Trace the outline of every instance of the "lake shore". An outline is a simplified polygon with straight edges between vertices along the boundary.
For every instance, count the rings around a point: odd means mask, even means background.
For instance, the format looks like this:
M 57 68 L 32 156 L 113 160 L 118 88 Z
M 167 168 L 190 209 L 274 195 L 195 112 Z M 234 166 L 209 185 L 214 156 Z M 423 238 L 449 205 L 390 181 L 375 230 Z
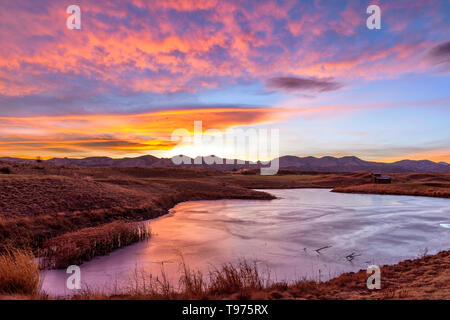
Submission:
M 345 273 L 326 282 L 308 281 L 300 281 L 294 284 L 276 283 L 260 290 L 243 290 L 229 294 L 220 294 L 206 298 L 211 299 L 249 299 L 253 300 L 268 299 L 297 299 L 320 300 L 423 300 L 431 300 L 450 299 L 450 255 L 450 251 L 443 251 L 435 255 L 427 255 L 416 259 L 402 261 L 393 265 L 386 265 L 381 267 L 381 290 L 369 290 L 366 285 L 368 275 L 366 269 L 355 273 Z M 140 299 L 146 297 L 129 295 L 130 296 L 110 296 L 109 299 L 123 298 L 128 299 Z
M 8 166 L 8 174 L 0 174 L 0 239 L 2 247 L 31 248 L 38 254 L 41 250 L 45 251 L 55 238 L 71 234 L 65 237 L 75 243 L 97 243 L 100 232 L 93 232 L 97 228 L 109 229 L 108 225 L 119 221 L 129 223 L 151 219 L 164 215 L 177 203 L 195 200 L 248 199 L 269 200 L 275 198 L 268 193 L 252 190 L 257 189 L 329 188 L 339 192 L 376 193 L 447 197 L 450 189 L 450 173 L 405 173 L 393 174 L 393 183 L 389 185 L 367 184 L 372 179 L 369 172 L 344 173 L 309 173 L 286 170 L 275 176 L 262 176 L 256 173 L 241 173 L 202 169 L 171 167 L 152 168 L 110 167 L 85 167 L 22 163 L 0 163 Z M 100 249 L 97 254 L 81 255 L 90 259 L 96 255 L 109 253 Z M 72 260 L 68 257 L 61 257 L 68 265 Z M 86 235 L 93 235 L 93 241 L 86 239 Z M 60 268 L 65 264 L 56 263 Z M 112 244 L 111 248 L 121 247 Z
M 286 299 L 365 300 L 446 300 L 450 299 L 450 259 L 450 251 L 443 251 L 435 255 L 428 255 L 415 259 L 403 261 L 393 265 L 386 265 L 381 267 L 381 290 L 369 290 L 365 284 L 369 275 L 365 269 L 355 273 L 345 273 L 335 278 L 325 282 L 300 282 L 282 289 L 277 286 L 253 294 L 252 299 Z
M 326 282 L 308 281 L 299 281 L 292 283 L 275 283 L 265 284 L 256 268 L 245 262 L 240 265 L 229 265 L 217 270 L 212 277 L 213 283 L 206 286 L 199 274 L 185 266 L 184 271 L 180 278 L 183 284 L 181 289 L 175 290 L 168 283 L 164 283 L 159 287 L 147 287 L 147 289 L 132 289 L 126 293 L 110 295 L 99 292 L 91 292 L 87 291 L 73 297 L 57 297 L 61 299 L 104 300 L 185 299 L 218 300 L 275 300 L 279 299 L 324 300 L 445 300 L 450 299 L 450 251 L 443 251 L 435 255 L 425 255 L 416 259 L 403 261 L 393 265 L 385 265 L 381 267 L 381 289 L 369 290 L 366 285 L 368 275 L 365 269 L 355 273 L 345 273 Z M 38 280 L 30 278 L 32 293 L 0 293 L 0 300 L 51 300 L 56 298 L 38 291 Z M 129 285 L 136 286 L 135 282 Z

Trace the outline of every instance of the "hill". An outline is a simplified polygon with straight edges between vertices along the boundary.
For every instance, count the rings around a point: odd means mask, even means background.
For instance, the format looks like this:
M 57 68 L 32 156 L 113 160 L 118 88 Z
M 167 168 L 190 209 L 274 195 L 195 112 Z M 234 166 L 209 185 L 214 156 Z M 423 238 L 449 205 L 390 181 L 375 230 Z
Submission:
M 288 156 L 278 158 L 280 169 L 288 169 L 313 172 L 346 172 L 369 171 L 376 171 L 396 173 L 407 172 L 450 172 L 450 166 L 444 162 L 437 163 L 429 160 L 405 160 L 389 163 L 366 161 L 354 156 L 347 156 L 339 158 L 329 156 L 325 156 L 320 158 L 310 156 L 306 157 Z M 160 158 L 150 155 L 140 156 L 142 157 L 116 159 L 107 157 L 90 157 L 81 159 L 67 158 L 54 158 L 42 161 L 50 164 L 98 167 L 114 166 L 115 167 L 158 167 L 175 166 L 174 162 L 169 158 Z M 209 159 L 198 157 L 194 159 L 186 156 L 179 156 L 184 159 L 184 163 L 178 166 L 185 167 L 191 167 L 221 170 L 252 169 L 258 169 L 266 164 L 252 162 L 235 159 L 224 159 L 214 156 L 206 157 Z M 0 159 L 4 161 L 23 162 L 35 162 L 36 160 L 5 157 Z

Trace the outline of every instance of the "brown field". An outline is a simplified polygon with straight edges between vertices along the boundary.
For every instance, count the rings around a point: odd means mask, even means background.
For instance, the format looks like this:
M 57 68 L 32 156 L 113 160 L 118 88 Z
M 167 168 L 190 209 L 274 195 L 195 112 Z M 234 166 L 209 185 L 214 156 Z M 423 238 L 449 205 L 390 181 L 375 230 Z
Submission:
M 269 194 L 251 189 L 290 188 L 329 188 L 337 192 L 348 192 L 415 195 L 441 197 L 450 197 L 450 173 L 402 173 L 392 174 L 392 184 L 382 185 L 372 184 L 369 172 L 346 173 L 310 173 L 282 170 L 277 176 L 262 176 L 253 172 L 226 172 L 214 170 L 172 167 L 148 168 L 60 166 L 42 163 L 18 163 L 0 162 L 0 254 L 12 253 L 10 248 L 24 248 L 44 257 L 45 267 L 62 267 L 88 260 L 97 255 L 107 254 L 112 250 L 150 236 L 135 227 L 137 222 L 161 216 L 179 202 L 193 200 L 236 199 L 254 199 L 269 200 L 274 198 Z M 409 262 L 384 267 L 386 288 L 378 292 L 367 292 L 364 285 L 365 273 L 344 275 L 325 283 L 300 282 L 296 284 L 263 285 L 245 292 L 252 298 L 359 298 L 409 298 L 432 297 L 448 297 L 448 278 L 442 270 L 448 269 L 449 257 L 448 252 L 432 257 L 427 257 L 415 262 L 415 270 L 408 269 Z M 229 285 L 220 287 L 217 283 L 215 291 L 210 288 L 195 295 L 206 296 L 228 294 L 236 294 L 236 290 L 224 289 Z M 196 287 L 201 280 L 194 278 L 184 278 L 187 285 Z M 399 277 L 409 276 L 412 282 L 403 288 Z M 3 263 L 3 270 L 9 270 L 5 266 L 12 261 L 10 256 Z M 0 276 L 0 289 L 7 282 Z M 222 271 L 233 277 L 232 269 Z M 32 267 L 27 277 L 33 279 Z M 227 280 L 216 273 L 217 279 Z M 440 293 L 434 293 L 433 285 Z M 415 287 L 408 294 L 407 289 Z M 399 269 L 407 272 L 399 274 Z
M 0 243 L 2 247 L 41 248 L 48 239 L 86 228 L 95 227 L 118 220 L 139 221 L 154 218 L 164 214 L 177 203 L 190 200 L 237 199 L 274 199 L 270 194 L 251 190 L 216 179 L 223 173 L 204 170 L 175 168 L 90 168 L 24 164 L 9 164 L 12 173 L 0 175 Z
M 450 173 L 442 173 L 438 174 L 434 173 L 404 173 L 400 174 L 392 174 L 392 184 L 379 184 L 367 183 L 358 185 L 344 186 L 337 186 L 332 190 L 336 192 L 359 193 L 390 194 L 395 195 L 402 195 L 425 196 L 450 198 Z

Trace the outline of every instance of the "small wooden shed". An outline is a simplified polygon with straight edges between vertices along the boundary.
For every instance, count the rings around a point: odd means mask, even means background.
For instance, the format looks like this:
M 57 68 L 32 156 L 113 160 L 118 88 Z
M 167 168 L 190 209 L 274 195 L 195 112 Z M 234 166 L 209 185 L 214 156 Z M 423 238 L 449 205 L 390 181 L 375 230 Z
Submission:
M 391 182 L 391 178 L 389 175 L 385 175 L 380 173 L 372 173 L 372 175 L 373 183 L 380 184 L 390 184 Z

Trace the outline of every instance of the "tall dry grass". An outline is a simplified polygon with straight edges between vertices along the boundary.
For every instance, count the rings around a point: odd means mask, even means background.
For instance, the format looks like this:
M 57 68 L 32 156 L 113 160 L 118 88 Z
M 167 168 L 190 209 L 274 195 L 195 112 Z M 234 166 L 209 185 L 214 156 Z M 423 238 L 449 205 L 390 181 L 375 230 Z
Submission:
M 75 232 L 65 234 L 61 236 L 53 238 L 45 242 L 43 248 L 39 253 L 41 267 L 46 269 L 59 268 L 64 268 L 70 265 L 82 264 L 84 261 L 88 261 L 97 256 L 105 255 L 117 249 L 142 240 L 148 239 L 151 235 L 150 229 L 146 223 L 129 223 L 122 221 L 116 221 L 99 227 L 91 228 L 85 228 Z
M 75 299 L 108 299 L 112 298 L 125 299 L 211 299 L 223 297 L 233 294 L 237 294 L 236 298 L 243 299 L 247 299 L 251 297 L 251 293 L 256 291 L 263 290 L 273 284 L 269 277 L 265 277 L 265 273 L 260 270 L 255 262 L 251 263 L 243 259 L 236 263 L 228 263 L 218 267 L 214 268 L 205 274 L 198 270 L 194 270 L 189 267 L 182 258 L 179 278 L 178 283 L 170 281 L 164 269 L 164 264 L 161 265 L 161 275 L 155 276 L 137 268 L 137 266 L 126 284 L 122 287 L 113 287 L 103 292 L 101 291 L 90 290 L 85 288 L 78 296 L 71 297 Z
M 241 260 L 236 264 L 229 263 L 223 265 L 219 268 L 217 268 L 210 272 L 209 277 L 210 278 L 208 290 L 210 294 L 229 294 L 237 292 L 242 293 L 246 293 L 247 291 L 260 290 L 267 286 L 270 281 L 270 277 L 264 280 L 259 269 L 258 268 L 256 262 L 250 263 L 245 260 Z
M 4 251 L 0 256 L 0 294 L 7 294 L 12 295 L 14 294 L 29 295 L 33 296 L 39 294 L 41 285 L 39 274 L 39 269 L 31 250 L 15 249 L 11 248 Z

